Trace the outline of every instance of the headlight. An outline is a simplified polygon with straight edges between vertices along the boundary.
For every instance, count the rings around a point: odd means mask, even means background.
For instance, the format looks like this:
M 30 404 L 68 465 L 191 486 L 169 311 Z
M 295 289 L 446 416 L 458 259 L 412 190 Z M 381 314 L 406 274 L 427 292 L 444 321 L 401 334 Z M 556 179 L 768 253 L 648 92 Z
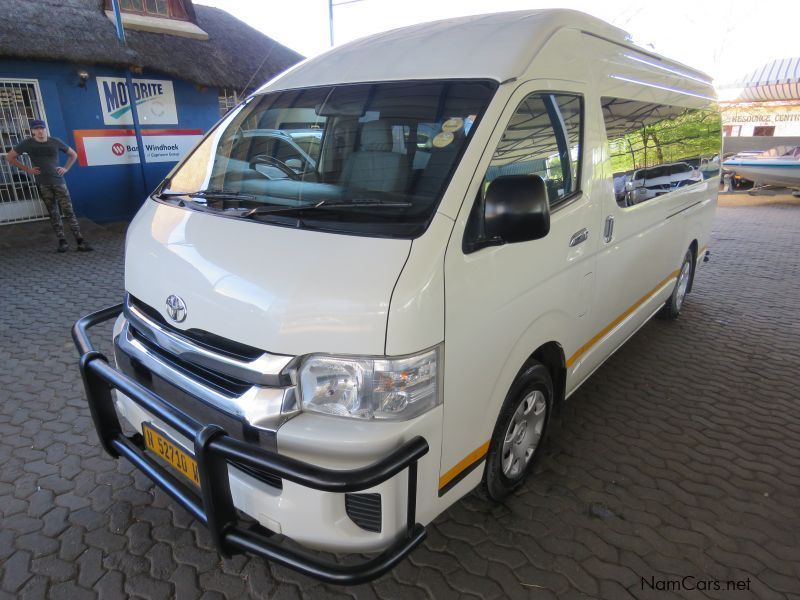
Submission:
M 319 355 L 311 355 L 303 361 L 298 373 L 301 401 L 303 410 L 361 419 L 407 420 L 427 411 L 441 402 L 440 386 L 441 346 L 416 355 L 394 358 L 339 357 Z

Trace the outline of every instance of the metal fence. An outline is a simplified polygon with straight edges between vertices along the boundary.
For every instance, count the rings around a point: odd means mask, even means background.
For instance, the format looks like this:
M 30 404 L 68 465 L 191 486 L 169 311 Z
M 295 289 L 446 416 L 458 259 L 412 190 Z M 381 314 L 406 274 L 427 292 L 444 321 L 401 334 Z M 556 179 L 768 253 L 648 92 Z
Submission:
M 48 212 L 40 198 L 32 177 L 10 165 L 6 159 L 6 153 L 20 142 L 31 135 L 29 123 L 32 119 L 46 120 L 38 82 L 34 80 L 12 79 L 0 79 L 0 225 L 48 218 Z M 29 157 L 25 154 L 18 159 L 30 167 Z

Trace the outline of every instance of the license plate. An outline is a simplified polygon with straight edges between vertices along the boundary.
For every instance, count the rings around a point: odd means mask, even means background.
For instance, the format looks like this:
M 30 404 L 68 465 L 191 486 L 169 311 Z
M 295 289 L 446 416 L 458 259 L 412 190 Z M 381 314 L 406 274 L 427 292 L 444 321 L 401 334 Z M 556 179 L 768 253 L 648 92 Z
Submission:
M 199 487 L 200 483 L 196 460 L 192 456 L 171 440 L 164 434 L 154 428 L 147 423 L 143 423 L 142 427 L 146 447 L 167 462 L 178 471 Z

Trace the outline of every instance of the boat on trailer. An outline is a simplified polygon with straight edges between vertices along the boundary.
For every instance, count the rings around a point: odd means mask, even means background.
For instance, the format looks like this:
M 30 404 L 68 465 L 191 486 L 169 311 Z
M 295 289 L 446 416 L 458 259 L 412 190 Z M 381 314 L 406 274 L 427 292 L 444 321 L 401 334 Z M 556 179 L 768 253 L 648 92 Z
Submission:
M 767 185 L 791 188 L 795 190 L 800 190 L 800 146 L 780 146 L 759 154 L 743 153 L 732 156 L 723 162 L 723 168 L 737 176 L 754 182 L 757 187 Z

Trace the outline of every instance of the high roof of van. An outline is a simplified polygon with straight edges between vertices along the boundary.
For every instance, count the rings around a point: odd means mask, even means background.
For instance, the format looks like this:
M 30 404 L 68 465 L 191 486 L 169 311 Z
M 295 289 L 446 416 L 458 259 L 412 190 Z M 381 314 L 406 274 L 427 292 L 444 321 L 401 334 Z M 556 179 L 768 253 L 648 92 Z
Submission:
M 501 82 L 522 76 L 538 52 L 555 33 L 562 29 L 577 30 L 634 49 L 628 33 L 601 20 L 578 11 L 562 9 L 547 9 L 498 13 L 454 18 L 404 27 L 350 42 L 303 62 L 266 84 L 259 91 L 298 88 L 345 83 L 418 79 L 489 79 Z M 707 76 L 682 64 L 665 59 L 641 48 L 635 50 L 657 59 L 663 64 L 698 78 L 709 80 Z

